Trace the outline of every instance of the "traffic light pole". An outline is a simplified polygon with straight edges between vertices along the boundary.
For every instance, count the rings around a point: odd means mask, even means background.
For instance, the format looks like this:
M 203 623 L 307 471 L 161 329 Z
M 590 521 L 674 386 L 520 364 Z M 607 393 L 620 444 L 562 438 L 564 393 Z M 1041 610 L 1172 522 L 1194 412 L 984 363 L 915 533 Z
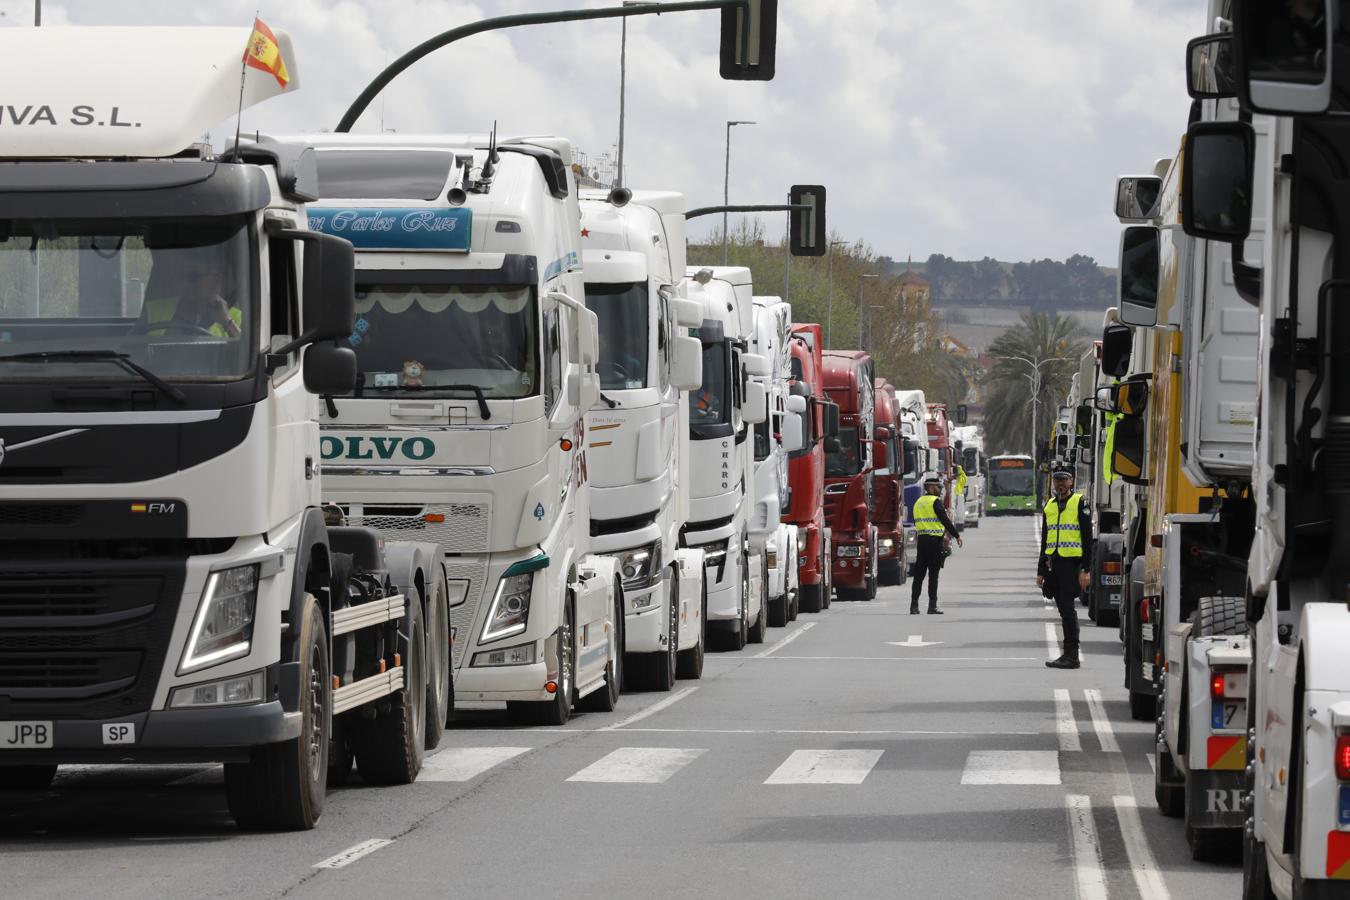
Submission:
M 751 10 L 751 0 L 683 0 L 683 2 L 650 3 L 612 8 L 576 10 L 510 15 L 486 19 L 446 31 L 418 45 L 387 66 L 362 92 L 346 111 L 335 129 L 339 133 L 348 132 L 382 90 L 400 74 L 425 56 L 460 39 L 485 32 L 520 26 L 651 15 L 690 11 L 737 9 Z M 749 28 L 743 30 L 743 46 L 749 39 Z
M 728 205 L 699 208 L 685 212 L 686 220 L 707 215 L 727 213 L 782 212 L 790 212 L 800 210 L 809 210 L 815 208 L 809 204 L 781 204 L 777 205 Z

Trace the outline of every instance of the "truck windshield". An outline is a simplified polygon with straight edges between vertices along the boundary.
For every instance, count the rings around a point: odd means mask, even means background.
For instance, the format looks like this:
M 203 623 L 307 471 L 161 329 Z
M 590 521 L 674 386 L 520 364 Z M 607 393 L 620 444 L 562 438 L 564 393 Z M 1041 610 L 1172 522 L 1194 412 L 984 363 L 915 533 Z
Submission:
M 256 306 L 251 246 L 245 217 L 205 219 L 33 220 L 0 219 L 0 356 L 30 356 L 30 361 L 0 363 L 0 382 L 71 380 L 139 380 L 142 376 L 93 359 L 93 352 L 119 355 L 164 379 L 183 382 L 237 381 L 254 369 Z M 39 365 L 31 361 L 33 354 L 53 354 Z
M 598 317 L 599 335 L 599 359 L 597 367 L 603 389 L 613 391 L 639 389 L 647 387 L 648 351 L 648 288 L 645 283 L 615 284 L 599 284 L 587 283 L 586 288 L 586 306 Z
M 972 447 L 967 447 L 963 449 L 963 460 L 962 465 L 967 475 L 974 475 L 979 473 L 979 450 Z
M 989 485 L 987 492 L 990 496 L 1028 496 L 1034 494 L 1033 479 L 1033 473 L 1030 468 L 1008 469 L 991 469 L 987 474 Z
M 904 480 L 906 484 L 914 483 L 918 480 L 917 461 L 917 457 L 915 445 L 909 440 L 904 440 Z
M 348 341 L 357 354 L 361 390 L 379 392 L 459 395 L 456 384 L 479 387 L 487 398 L 518 399 L 538 393 L 538 313 L 532 287 L 424 282 L 413 284 L 378 282 L 356 284 L 356 328 Z
M 723 342 L 703 344 L 703 381 L 699 389 L 689 393 L 690 424 L 695 437 L 699 437 L 697 429 L 729 424 L 729 408 L 731 404 L 728 389 L 728 374 L 727 345 Z
M 826 475 L 833 477 L 848 477 L 858 474 L 861 470 L 860 446 L 857 427 L 840 427 L 838 439 L 840 450 L 826 453 Z

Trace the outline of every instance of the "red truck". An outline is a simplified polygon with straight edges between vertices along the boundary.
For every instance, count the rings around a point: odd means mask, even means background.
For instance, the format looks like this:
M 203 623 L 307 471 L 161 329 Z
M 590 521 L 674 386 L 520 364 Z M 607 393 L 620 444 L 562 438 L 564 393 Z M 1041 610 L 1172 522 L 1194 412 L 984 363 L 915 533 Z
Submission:
M 826 518 L 834 548 L 833 579 L 837 595 L 842 599 L 874 600 L 877 589 L 877 530 L 870 517 L 873 488 L 874 371 L 871 357 L 864 351 L 827 351 L 823 356 L 826 393 L 840 409 L 840 425 L 837 449 L 826 454 L 825 502 Z
M 904 491 L 903 438 L 901 434 L 900 412 L 894 386 L 882 378 L 877 378 L 874 386 L 875 418 L 873 435 L 877 443 L 871 512 L 878 534 L 878 553 L 877 574 L 880 585 L 899 585 L 905 582 L 907 567 L 904 522 L 905 516 Z
M 936 472 L 943 478 L 943 503 L 954 523 L 959 521 L 954 513 L 955 482 L 957 477 L 955 450 L 952 438 L 947 406 L 939 403 L 927 403 L 928 414 L 926 421 L 930 448 L 937 451 Z
M 789 389 L 791 397 L 802 397 L 807 401 L 803 431 L 807 442 L 802 450 L 789 454 L 790 501 L 782 520 L 798 527 L 799 604 L 801 612 L 818 612 L 829 606 L 833 586 L 831 565 L 832 551 L 830 530 L 827 526 L 824 503 L 826 448 L 837 444 L 839 425 L 839 409 L 828 398 L 824 389 L 822 354 L 822 327 L 817 324 L 798 324 L 793 326 L 790 344 L 792 373 Z

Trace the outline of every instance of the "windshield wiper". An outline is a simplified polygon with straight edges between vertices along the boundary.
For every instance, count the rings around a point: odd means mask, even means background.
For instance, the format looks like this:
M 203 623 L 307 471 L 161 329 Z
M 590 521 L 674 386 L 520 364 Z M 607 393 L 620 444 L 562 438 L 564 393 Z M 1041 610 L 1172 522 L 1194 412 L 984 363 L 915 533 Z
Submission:
M 0 356 L 0 362 L 90 361 L 105 361 L 113 363 L 124 370 L 141 378 L 175 401 L 181 403 L 186 401 L 186 396 L 181 390 L 150 370 L 133 361 L 128 354 L 110 350 L 69 350 L 65 351 L 40 351 Z
M 612 409 L 617 407 L 621 404 L 601 392 L 600 395 L 600 399 L 608 405 L 608 407 Z
M 492 417 L 487 403 L 485 394 L 481 388 L 475 385 L 461 384 L 448 384 L 446 385 L 407 385 L 367 386 L 363 389 L 375 392 L 381 392 L 401 390 L 412 391 L 466 391 L 474 393 L 482 420 L 487 421 Z

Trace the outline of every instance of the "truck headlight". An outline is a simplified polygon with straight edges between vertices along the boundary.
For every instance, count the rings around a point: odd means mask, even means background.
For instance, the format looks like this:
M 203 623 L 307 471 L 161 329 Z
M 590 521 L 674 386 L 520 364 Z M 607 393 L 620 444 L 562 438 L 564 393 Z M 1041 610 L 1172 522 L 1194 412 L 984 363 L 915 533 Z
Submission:
M 211 573 L 203 593 L 178 674 L 184 674 L 246 655 L 250 652 L 252 631 L 255 617 L 259 566 L 253 564 Z
M 209 707 L 261 703 L 264 698 L 264 674 L 261 670 L 250 673 L 210 682 L 178 688 L 171 693 L 168 706 L 174 709 Z
M 501 579 L 488 613 L 481 640 L 487 642 L 523 633 L 527 627 L 534 574 L 530 573 L 506 576 Z
M 658 579 L 661 565 L 661 541 L 656 541 L 650 545 L 617 554 L 617 559 L 624 589 L 642 589 L 650 586 Z
M 861 557 L 863 554 L 863 547 L 860 545 L 840 545 L 838 548 L 838 556 L 843 557 Z

